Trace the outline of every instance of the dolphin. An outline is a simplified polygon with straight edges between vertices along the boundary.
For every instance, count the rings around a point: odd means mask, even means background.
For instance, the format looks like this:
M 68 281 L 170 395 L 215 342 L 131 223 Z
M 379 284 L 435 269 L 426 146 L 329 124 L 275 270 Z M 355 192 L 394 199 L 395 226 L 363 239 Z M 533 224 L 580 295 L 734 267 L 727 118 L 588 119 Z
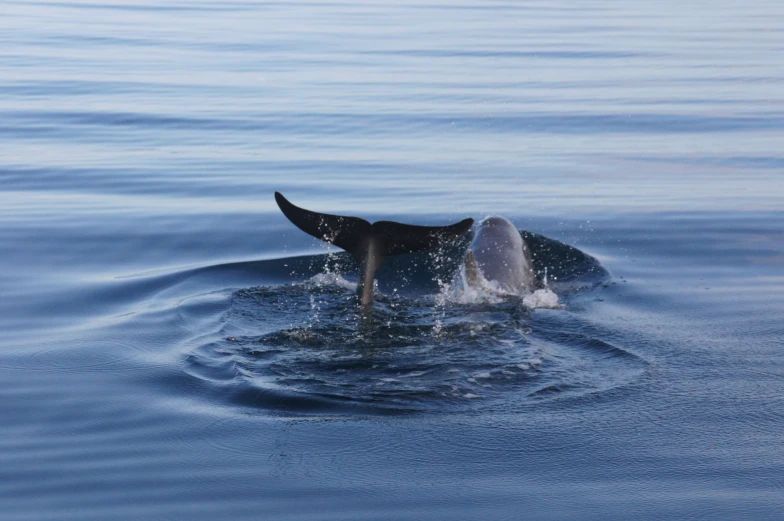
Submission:
M 474 223 L 474 219 L 468 218 L 452 225 L 436 227 L 412 225 L 389 221 L 379 221 L 372 223 L 357 217 L 333 215 L 315 212 L 298 207 L 290 202 L 279 192 L 275 192 L 275 199 L 281 211 L 292 223 L 307 234 L 335 245 L 347 251 L 360 264 L 361 269 L 357 292 L 363 306 L 372 305 L 374 275 L 386 258 L 395 255 L 431 250 L 456 241 L 470 230 Z
M 503 293 L 521 295 L 533 293 L 536 289 L 536 282 L 530 250 L 517 228 L 508 220 L 502 217 L 492 216 L 484 219 L 478 225 L 465 257 L 465 272 L 467 285 L 476 287 L 490 282 L 494 289 Z

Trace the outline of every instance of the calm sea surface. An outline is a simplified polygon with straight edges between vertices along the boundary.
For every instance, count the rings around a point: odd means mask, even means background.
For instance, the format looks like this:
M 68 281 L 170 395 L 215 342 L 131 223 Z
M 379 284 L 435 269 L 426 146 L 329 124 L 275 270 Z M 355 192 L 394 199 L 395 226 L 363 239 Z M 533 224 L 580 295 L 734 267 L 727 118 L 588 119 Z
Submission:
M 779 520 L 784 517 L 784 8 L 781 2 L 439 1 L 3 1 L 0 12 L 0 520 L 211 519 L 358 520 L 644 519 Z M 589 253 L 607 271 L 576 275 L 565 253 L 547 260 L 560 309 L 529 309 L 518 300 L 453 299 L 450 273 L 433 274 L 432 257 L 403 258 L 379 273 L 379 304 L 371 317 L 358 314 L 351 288 L 353 270 L 286 220 L 273 201 L 274 190 L 313 210 L 434 226 L 499 213 L 523 229 Z M 454 266 L 463 254 L 451 251 L 436 261 Z

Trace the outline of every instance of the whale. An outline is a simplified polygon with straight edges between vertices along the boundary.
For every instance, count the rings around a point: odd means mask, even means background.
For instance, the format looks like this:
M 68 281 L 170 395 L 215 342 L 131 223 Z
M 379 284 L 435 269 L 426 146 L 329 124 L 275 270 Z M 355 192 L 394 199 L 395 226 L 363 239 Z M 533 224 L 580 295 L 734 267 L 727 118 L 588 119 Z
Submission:
M 299 207 L 290 202 L 279 192 L 274 192 L 275 201 L 286 218 L 302 231 L 321 240 L 328 242 L 348 252 L 360 266 L 360 273 L 357 290 L 362 306 L 370 306 L 373 302 L 374 277 L 377 270 L 388 257 L 409 253 L 438 249 L 457 242 L 470 231 L 474 223 L 472 217 L 453 224 L 444 226 L 423 226 L 407 224 L 391 221 L 378 221 L 373 223 L 358 217 L 336 215 L 316 212 Z
M 522 296 L 533 292 L 538 288 L 530 249 L 520 232 L 508 219 L 498 216 L 492 216 L 484 219 L 478 223 L 472 240 L 466 252 L 464 262 L 466 283 L 470 286 L 488 288 L 500 293 Z

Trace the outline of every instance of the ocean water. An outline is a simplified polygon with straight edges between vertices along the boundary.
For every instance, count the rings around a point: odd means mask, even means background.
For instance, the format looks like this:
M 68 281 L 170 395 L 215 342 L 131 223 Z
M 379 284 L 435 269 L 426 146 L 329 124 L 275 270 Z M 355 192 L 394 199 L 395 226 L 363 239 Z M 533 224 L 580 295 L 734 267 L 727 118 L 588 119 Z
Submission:
M 780 520 L 784 514 L 784 44 L 784 5 L 777 2 L 442 1 L 338 2 L 7 0 L 0 10 L 0 520 L 206 519 L 361 520 L 640 519 Z M 354 294 L 356 268 L 346 256 L 297 230 L 279 211 L 272 196 L 277 189 L 297 204 L 317 211 L 429 225 L 502 214 L 525 232 L 558 303 L 459 291 L 461 247 L 393 259 L 378 273 L 377 304 L 371 313 L 359 312 Z

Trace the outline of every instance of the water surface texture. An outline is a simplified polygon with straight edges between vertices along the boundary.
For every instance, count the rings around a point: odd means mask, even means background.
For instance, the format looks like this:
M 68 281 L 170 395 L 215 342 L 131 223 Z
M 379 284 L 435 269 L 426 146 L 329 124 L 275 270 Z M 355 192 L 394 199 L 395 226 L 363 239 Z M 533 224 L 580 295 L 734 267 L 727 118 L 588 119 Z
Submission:
M 784 8 L 779 2 L 483 2 L 7 1 L 0 4 L 0 478 L 0 520 L 202 519 L 365 520 L 640 519 L 780 520 L 784 511 L 784 154 Z M 396 259 L 378 273 L 377 304 L 370 314 L 357 310 L 351 259 L 298 231 L 274 206 L 274 190 L 313 210 L 434 226 L 499 213 L 527 232 L 538 270 L 558 296 L 557 305 L 459 290 L 461 248 Z

